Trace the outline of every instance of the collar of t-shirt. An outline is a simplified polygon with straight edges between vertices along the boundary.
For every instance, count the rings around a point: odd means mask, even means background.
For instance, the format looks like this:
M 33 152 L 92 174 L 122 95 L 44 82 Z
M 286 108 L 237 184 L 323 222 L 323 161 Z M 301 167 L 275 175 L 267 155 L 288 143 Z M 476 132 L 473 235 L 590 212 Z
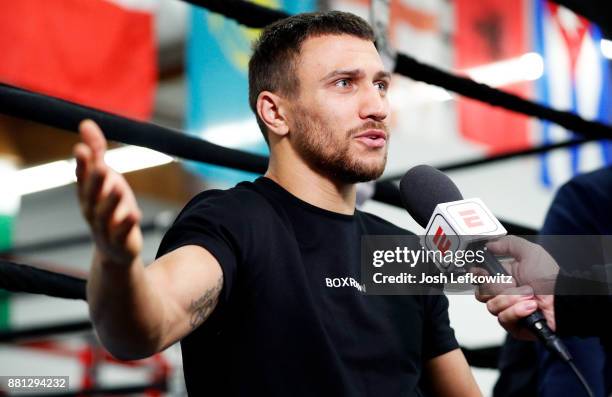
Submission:
M 311 204 L 302 200 L 285 189 L 280 185 L 268 177 L 263 176 L 256 179 L 254 183 L 260 190 L 263 194 L 270 193 L 277 199 L 288 205 L 300 207 L 300 208 L 320 215 L 338 220 L 349 221 L 355 221 L 355 216 L 359 211 L 355 208 L 355 214 L 351 215 L 344 214 L 324 209 Z

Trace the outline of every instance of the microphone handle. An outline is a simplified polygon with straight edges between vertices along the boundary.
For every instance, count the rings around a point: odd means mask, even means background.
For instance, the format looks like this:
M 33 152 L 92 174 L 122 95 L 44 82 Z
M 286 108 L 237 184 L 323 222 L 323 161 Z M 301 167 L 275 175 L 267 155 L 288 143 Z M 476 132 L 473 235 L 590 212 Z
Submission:
M 489 251 L 484 246 L 484 242 L 482 248 L 484 252 L 483 257 L 484 255 L 484 265 L 486 270 L 492 275 L 500 274 L 503 275 L 509 275 L 508 273 L 496 257 Z

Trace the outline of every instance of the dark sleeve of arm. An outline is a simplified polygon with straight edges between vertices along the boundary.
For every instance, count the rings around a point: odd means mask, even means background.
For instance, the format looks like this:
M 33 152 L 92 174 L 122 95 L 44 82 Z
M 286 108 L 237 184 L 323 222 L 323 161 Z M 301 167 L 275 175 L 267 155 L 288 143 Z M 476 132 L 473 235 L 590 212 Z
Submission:
M 591 336 L 599 336 L 609 341 L 612 337 L 612 297 L 609 295 L 568 295 L 567 291 L 574 291 L 582 279 L 573 278 L 561 273 L 557 279 L 554 304 L 555 308 L 555 318 L 557 327 L 557 331 L 560 335 Z
M 553 236 L 548 240 L 552 243 L 543 245 L 555 257 L 562 270 L 557 280 L 555 295 L 555 313 L 557 330 L 560 335 L 593 336 L 606 336 L 610 334 L 610 318 L 612 314 L 612 307 L 609 295 L 610 290 L 608 285 L 604 258 L 600 257 L 604 240 L 596 240 L 591 236 L 603 234 L 609 229 L 609 209 L 606 203 L 610 202 L 609 193 L 605 191 L 609 185 L 609 174 L 600 172 L 575 178 L 561 187 L 555 197 L 547 215 L 541 234 Z M 555 235 L 573 235 L 572 241 L 553 237 Z
M 443 295 L 429 295 L 423 296 L 424 302 L 424 319 L 423 354 L 423 358 L 427 360 L 451 351 L 459 347 L 455 337 L 454 331 L 450 324 L 448 313 L 448 299 Z
M 216 190 L 210 190 L 199 194 L 187 204 L 163 238 L 156 256 L 156 258 L 184 246 L 191 245 L 201 246 L 210 252 L 217 260 L 223 272 L 224 282 L 220 303 L 227 301 L 232 289 L 236 276 L 238 265 L 248 247 L 248 233 L 246 220 L 241 217 L 240 205 L 226 191 Z
M 548 211 L 543 225 L 540 231 L 541 235 L 591 235 L 600 234 L 597 220 L 597 201 L 600 197 L 593 197 L 594 193 L 591 191 L 590 186 L 580 179 L 574 179 L 563 185 L 556 194 Z
M 585 272 L 590 265 L 584 262 L 595 259 L 586 257 L 597 252 L 597 243 L 591 235 L 599 234 L 588 188 L 579 180 L 574 179 L 559 189 L 547 214 L 540 238 L 542 244 L 557 261 L 563 272 Z M 531 364 L 537 368 L 539 394 L 543 397 L 576 395 L 582 392 L 582 386 L 567 364 L 553 356 L 540 345 L 537 350 L 538 354 L 537 361 Z M 557 330 L 574 359 L 575 364 L 586 378 L 590 385 L 597 390 L 602 388 L 604 383 L 601 374 L 601 367 L 596 357 L 606 357 L 598 338 L 569 338 L 568 336 L 581 327 L 571 330 L 566 329 L 568 325 L 581 324 L 583 320 L 561 324 L 557 321 Z M 587 292 L 592 288 L 583 284 L 574 288 L 585 288 Z M 575 292 L 573 297 L 580 297 Z M 587 318 L 591 315 L 585 313 Z

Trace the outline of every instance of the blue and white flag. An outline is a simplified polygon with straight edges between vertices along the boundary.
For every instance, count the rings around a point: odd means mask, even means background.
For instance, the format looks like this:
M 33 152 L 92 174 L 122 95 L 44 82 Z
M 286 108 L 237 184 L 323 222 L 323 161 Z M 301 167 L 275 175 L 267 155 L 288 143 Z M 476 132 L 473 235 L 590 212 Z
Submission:
M 612 112 L 610 108 L 611 93 L 610 70 L 609 60 L 603 57 L 600 49 L 601 33 L 597 27 L 584 18 L 563 7 L 549 1 L 538 0 L 534 2 L 536 27 L 535 32 L 535 47 L 544 59 L 545 71 L 543 77 L 538 80 L 537 87 L 540 102 L 555 109 L 571 111 L 586 119 L 609 123 L 612 119 Z M 589 143 L 567 149 L 560 149 L 541 155 L 541 180 L 546 187 L 555 188 L 577 174 L 602 167 L 612 161 L 612 147 L 609 141 Z M 543 121 L 541 129 L 541 142 L 547 145 L 572 138 L 576 134 L 557 125 Z

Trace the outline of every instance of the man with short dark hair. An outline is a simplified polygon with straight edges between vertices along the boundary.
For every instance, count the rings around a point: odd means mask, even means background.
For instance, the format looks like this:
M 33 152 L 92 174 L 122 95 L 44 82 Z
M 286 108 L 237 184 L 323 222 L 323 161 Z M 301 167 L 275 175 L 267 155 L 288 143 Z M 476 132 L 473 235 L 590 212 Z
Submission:
M 254 182 L 244 182 L 229 190 L 211 190 L 200 193 L 188 203 L 162 241 L 156 262 L 144 268 L 140 254 L 142 243 L 137 205 L 126 181 L 103 163 L 105 140 L 93 122 L 84 122 L 81 127 L 83 142 L 75 147 L 81 204 L 97 244 L 88 287 L 90 313 L 101 342 L 118 358 L 130 359 L 148 356 L 181 340 L 187 389 L 191 395 L 344 396 L 421 396 L 426 388 L 439 396 L 479 396 L 479 391 L 449 325 L 445 296 L 366 296 L 360 283 L 360 242 L 363 235 L 393 235 L 409 233 L 377 217 L 355 209 L 355 183 L 379 178 L 385 167 L 389 134 L 386 122 L 389 111 L 387 92 L 390 79 L 374 46 L 372 31 L 366 22 L 350 13 L 332 12 L 297 15 L 268 26 L 255 48 L 249 74 L 251 104 L 271 149 L 268 172 Z

